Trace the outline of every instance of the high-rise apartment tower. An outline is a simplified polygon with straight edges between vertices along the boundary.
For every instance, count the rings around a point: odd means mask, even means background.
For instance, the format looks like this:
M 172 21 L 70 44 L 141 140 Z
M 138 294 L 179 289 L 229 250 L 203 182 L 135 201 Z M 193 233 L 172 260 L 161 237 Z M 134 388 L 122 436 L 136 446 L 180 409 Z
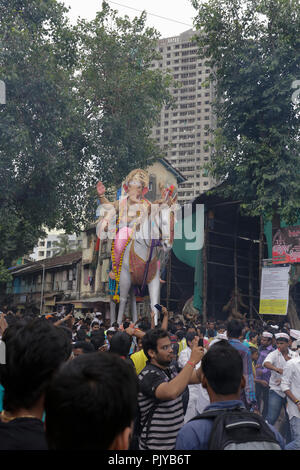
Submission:
M 210 161 L 211 149 L 209 145 L 211 138 L 210 130 L 214 125 L 211 104 L 214 91 L 213 86 L 208 79 L 211 70 L 205 64 L 205 60 L 198 57 L 198 47 L 194 39 L 196 33 L 191 29 L 178 36 L 158 40 L 158 49 L 162 58 L 152 63 L 152 68 L 166 71 L 173 76 L 176 85 L 169 89 L 176 101 L 175 109 L 164 107 L 161 112 L 160 121 L 153 127 L 152 136 L 165 152 L 165 156 L 171 164 L 181 172 L 188 180 L 178 187 L 178 202 L 182 204 L 192 200 L 196 196 L 211 188 L 214 184 L 213 180 L 202 167 Z

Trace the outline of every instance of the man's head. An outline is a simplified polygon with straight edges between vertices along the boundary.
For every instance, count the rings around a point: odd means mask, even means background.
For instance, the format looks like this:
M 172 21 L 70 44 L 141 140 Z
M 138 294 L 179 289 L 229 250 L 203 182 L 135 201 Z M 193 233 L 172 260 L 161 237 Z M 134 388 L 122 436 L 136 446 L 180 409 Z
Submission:
M 30 409 L 38 403 L 43 397 L 46 388 L 53 374 L 60 365 L 63 362 L 70 358 L 72 350 L 71 344 L 68 337 L 62 329 L 54 326 L 52 323 L 39 319 L 35 319 L 28 322 L 24 325 L 20 327 L 12 326 L 7 328 L 3 339 L 6 347 L 6 363 L 1 374 L 1 383 L 5 389 L 4 402 L 4 409 L 12 413 L 21 408 Z M 9 330 L 14 327 L 12 334 Z
M 267 331 L 264 331 L 261 336 L 260 339 L 260 345 L 264 348 L 266 348 L 272 344 L 272 342 L 273 334 Z
M 236 399 L 240 399 L 240 389 L 245 387 L 245 380 L 243 374 L 243 366 L 242 359 L 238 351 L 234 348 L 226 340 L 222 340 L 212 346 L 204 356 L 201 363 L 202 371 L 203 375 L 202 380 L 203 387 L 207 389 L 211 402 Z
M 93 322 L 91 325 L 91 330 L 94 331 L 99 331 L 100 327 L 100 324 L 97 322 Z
M 112 338 L 116 333 L 116 331 L 114 327 L 110 327 L 107 331 L 106 333 L 107 339 L 110 342 Z
M 207 330 L 207 334 L 208 338 L 213 338 L 215 335 L 215 330 L 210 328 Z
M 225 324 L 219 324 L 217 328 L 217 333 L 220 334 L 224 334 L 226 332 L 226 328 Z
M 174 357 L 172 345 L 169 335 L 167 331 L 162 329 L 152 329 L 147 332 L 143 338 L 142 342 L 143 346 L 144 353 L 150 362 L 161 367 L 168 367 Z
M 187 345 L 191 348 L 192 348 L 192 343 L 194 339 L 197 334 L 196 332 L 188 332 L 186 336 Z
M 116 334 L 111 338 L 110 343 L 110 348 L 109 352 L 112 353 L 118 354 L 118 355 L 126 358 L 128 355 L 130 350 L 131 344 L 132 341 L 130 336 L 125 332 L 116 332 Z
M 174 323 L 175 326 L 177 330 L 183 330 L 184 326 L 183 322 L 180 320 L 176 320 Z
M 128 450 L 132 424 L 136 414 L 137 404 L 138 384 L 136 375 L 133 368 L 115 354 L 105 353 L 94 353 L 81 356 L 63 365 L 53 379 L 46 395 L 45 405 L 46 417 L 46 435 L 50 450 Z
M 77 341 L 73 346 L 73 356 L 76 357 L 82 354 L 90 353 L 95 352 L 95 348 L 94 348 L 93 344 L 90 343 L 85 341 Z
M 255 344 L 257 343 L 258 337 L 258 332 L 256 331 L 251 331 L 249 335 L 249 341 Z
M 234 319 L 228 322 L 227 330 L 227 334 L 228 338 L 231 338 L 238 339 L 241 337 L 243 329 L 243 323 L 239 320 Z
M 187 333 L 192 333 L 190 332 L 196 333 L 196 328 L 193 324 L 189 324 L 187 327 Z
M 101 330 L 97 330 L 99 331 L 93 332 L 91 334 L 91 343 L 94 347 L 95 351 L 96 351 L 104 344 L 105 340 L 105 336 L 103 331 Z
M 250 347 L 251 357 L 252 361 L 257 361 L 258 357 L 258 348 L 252 347 Z
M 283 354 L 287 353 L 289 345 L 289 341 L 290 337 L 285 333 L 280 332 L 280 333 L 275 334 L 276 341 L 276 345 L 279 351 Z

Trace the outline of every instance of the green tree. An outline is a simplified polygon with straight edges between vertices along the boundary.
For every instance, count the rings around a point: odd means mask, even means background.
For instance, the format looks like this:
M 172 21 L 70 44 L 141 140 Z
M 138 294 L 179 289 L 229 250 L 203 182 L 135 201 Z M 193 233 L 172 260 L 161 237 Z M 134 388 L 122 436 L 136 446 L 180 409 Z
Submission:
M 300 3 L 295 0 L 216 0 L 203 1 L 191 0 L 197 12 L 195 23 L 198 33 L 198 43 L 201 54 L 212 68 L 211 79 L 215 84 L 216 96 L 214 107 L 216 118 L 216 126 L 214 132 L 211 173 L 217 180 L 226 183 L 221 186 L 225 195 L 243 201 L 242 206 L 249 215 L 258 216 L 263 215 L 270 220 L 276 212 L 289 223 L 295 222 L 300 216 L 300 193 L 299 176 L 300 172 L 299 107 L 292 98 L 295 81 L 300 79 Z
M 55 252 L 54 256 L 58 256 L 66 254 L 72 252 L 77 251 L 78 247 L 77 243 L 74 243 L 70 242 L 69 236 L 66 234 L 61 234 L 59 235 L 58 236 L 58 241 L 54 241 L 53 243 L 53 247 L 55 247 Z
M 145 29 L 145 15 L 132 21 L 120 19 L 105 3 L 93 22 L 82 21 L 75 27 L 71 27 L 66 17 L 67 9 L 55 0 L 0 0 L 0 79 L 6 83 L 6 105 L 0 105 L 0 255 L 7 267 L 11 261 L 31 251 L 39 238 L 43 236 L 43 228 L 62 228 L 69 233 L 80 231 L 82 225 L 94 215 L 96 195 L 95 182 L 100 178 L 109 186 L 119 183 L 133 167 L 146 165 L 150 159 L 159 156 L 159 150 L 150 138 L 150 129 L 162 106 L 170 98 L 167 89 L 168 81 L 161 73 L 150 70 L 150 62 L 156 55 L 155 49 L 157 34 L 151 29 Z
M 218 189 L 225 196 L 243 201 L 241 206 L 248 215 L 261 216 L 271 221 L 275 215 L 291 224 L 296 223 L 300 215 L 300 134 L 299 129 L 300 111 L 299 102 L 295 101 L 294 87 L 300 78 L 300 5 L 298 0 L 213 0 L 205 1 L 191 0 L 197 11 L 195 22 L 198 33 L 198 44 L 202 56 L 212 68 L 211 79 L 215 83 L 216 96 L 214 107 L 216 118 L 216 126 L 213 132 L 213 150 L 210 171 L 217 181 L 223 182 Z M 290 290 L 290 300 L 288 310 L 289 317 L 294 328 L 300 328 L 300 322 Z M 290 280 L 293 285 L 297 282 L 294 278 Z M 297 268 L 298 280 L 300 272 Z
M 143 167 L 162 156 L 161 149 L 150 136 L 152 127 L 157 120 L 163 105 L 171 105 L 172 99 L 168 89 L 171 82 L 170 77 L 157 70 L 151 69 L 151 62 L 160 56 L 156 50 L 158 34 L 154 29 L 145 27 L 146 13 L 129 21 L 128 17 L 120 18 L 115 11 L 111 10 L 107 3 L 103 2 L 101 11 L 97 13 L 95 19 L 89 22 L 82 20 L 78 26 L 79 43 L 81 60 L 80 64 L 79 85 L 80 95 L 84 101 L 84 105 L 90 126 L 91 145 L 94 156 L 93 160 L 94 176 L 102 181 L 109 187 L 119 185 L 124 177 L 134 168 Z
M 5 82 L 7 97 L 5 105 L 0 106 L 0 188 L 0 257 L 7 265 L 14 259 L 30 251 L 43 233 L 42 227 L 46 226 L 50 228 L 62 226 L 71 230 L 82 218 L 84 207 L 84 182 L 86 159 L 83 150 L 86 144 L 83 132 L 84 126 L 83 117 L 76 94 L 73 90 L 75 83 L 74 75 L 77 62 L 76 35 L 65 19 L 66 8 L 54 0 L 40 1 L 0 0 L 0 77 Z
M 12 276 L 11 275 L 8 271 L 4 265 L 4 261 L 2 260 L 0 260 L 0 284 L 5 282 L 5 283 L 12 280 Z

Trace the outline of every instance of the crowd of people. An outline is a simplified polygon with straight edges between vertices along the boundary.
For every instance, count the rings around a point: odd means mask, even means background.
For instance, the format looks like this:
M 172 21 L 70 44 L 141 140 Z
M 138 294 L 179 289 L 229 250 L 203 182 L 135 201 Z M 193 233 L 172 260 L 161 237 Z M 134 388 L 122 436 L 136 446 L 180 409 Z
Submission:
M 203 324 L 200 316 L 192 322 L 168 311 L 164 306 L 157 326 L 154 314 L 140 318 L 134 325 L 127 316 L 121 325 L 109 321 L 97 310 L 79 318 L 73 312 L 60 316 L 55 314 L 36 316 L 5 309 L 0 313 L 0 350 L 0 450 L 7 450 L 174 450 L 241 449 L 239 448 L 300 450 L 300 331 L 292 329 L 288 323 L 274 324 L 260 320 L 244 320 L 216 321 L 212 319 Z

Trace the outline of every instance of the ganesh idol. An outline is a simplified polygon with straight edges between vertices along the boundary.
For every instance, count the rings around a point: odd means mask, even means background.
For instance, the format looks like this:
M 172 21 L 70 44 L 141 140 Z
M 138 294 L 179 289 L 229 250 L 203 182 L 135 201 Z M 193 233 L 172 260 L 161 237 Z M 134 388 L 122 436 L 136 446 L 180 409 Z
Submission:
M 145 170 L 139 169 L 135 169 L 129 173 L 123 185 L 123 190 L 124 196 L 114 202 L 110 202 L 105 196 L 105 187 L 100 180 L 97 185 L 97 190 L 102 208 L 102 217 L 98 231 L 98 235 L 101 240 L 104 233 L 108 231 L 112 231 L 112 237 L 114 240 L 114 244 L 112 265 L 112 269 L 109 275 L 111 279 L 115 279 L 116 273 L 118 272 L 122 254 L 128 242 L 139 224 L 150 210 L 151 204 L 145 197 L 149 189 L 149 177 Z

